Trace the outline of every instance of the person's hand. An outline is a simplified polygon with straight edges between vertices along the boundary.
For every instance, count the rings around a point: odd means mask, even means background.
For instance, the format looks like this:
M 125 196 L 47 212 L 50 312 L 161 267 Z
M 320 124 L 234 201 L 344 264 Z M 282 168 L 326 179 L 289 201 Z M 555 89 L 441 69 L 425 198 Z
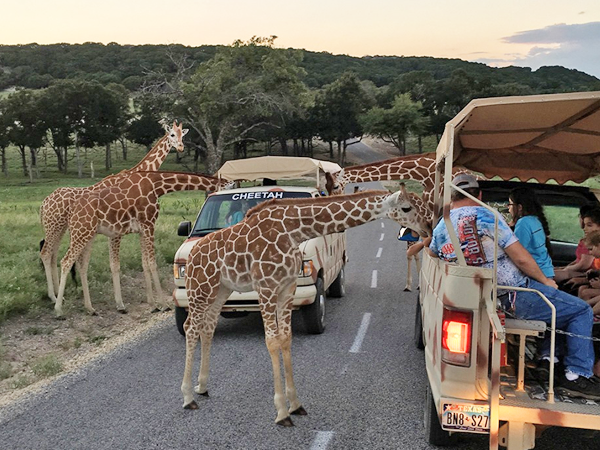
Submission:
M 550 287 L 557 289 L 558 289 L 558 286 L 555 280 L 550 278 L 546 278 L 546 279 L 543 284 Z

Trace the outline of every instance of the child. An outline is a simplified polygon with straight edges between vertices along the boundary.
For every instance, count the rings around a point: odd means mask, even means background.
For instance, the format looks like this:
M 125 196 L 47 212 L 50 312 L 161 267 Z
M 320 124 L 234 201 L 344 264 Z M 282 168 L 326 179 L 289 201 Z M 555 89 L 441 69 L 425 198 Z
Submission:
M 596 260 L 591 254 L 584 254 L 580 251 L 579 259 L 565 267 L 560 269 L 555 269 L 555 279 L 558 283 L 569 280 L 567 283 L 573 286 L 587 281 L 585 274 L 590 268 L 600 269 L 600 259 Z M 600 208 L 584 209 L 580 217 L 582 228 L 584 232 L 584 237 L 595 231 L 600 231 Z
M 595 315 L 600 315 L 600 271 L 594 270 L 590 270 L 587 274 L 589 281 L 587 284 L 581 286 L 578 292 L 580 297 L 592 306 L 592 310 Z M 596 231 L 591 233 L 586 237 L 585 241 L 589 248 L 592 256 L 597 259 L 600 258 L 600 231 Z

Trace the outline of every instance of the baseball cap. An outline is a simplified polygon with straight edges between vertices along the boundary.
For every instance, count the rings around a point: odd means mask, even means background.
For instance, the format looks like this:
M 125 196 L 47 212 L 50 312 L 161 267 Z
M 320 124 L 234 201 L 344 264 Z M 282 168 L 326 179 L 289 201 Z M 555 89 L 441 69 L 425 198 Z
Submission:
M 456 176 L 453 180 L 453 184 L 462 189 L 475 188 L 480 188 L 477 180 L 474 176 L 469 174 L 464 173 Z

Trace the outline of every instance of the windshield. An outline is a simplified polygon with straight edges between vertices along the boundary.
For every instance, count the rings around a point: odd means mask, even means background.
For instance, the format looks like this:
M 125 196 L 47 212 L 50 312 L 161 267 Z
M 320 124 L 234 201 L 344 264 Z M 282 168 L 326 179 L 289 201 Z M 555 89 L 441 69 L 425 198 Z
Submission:
M 211 232 L 233 225 L 242 220 L 248 210 L 262 202 L 270 199 L 293 198 L 311 198 L 310 192 L 270 191 L 261 191 L 259 192 L 239 192 L 221 195 L 213 195 L 207 199 L 202 208 L 192 231 L 191 236 L 203 236 Z

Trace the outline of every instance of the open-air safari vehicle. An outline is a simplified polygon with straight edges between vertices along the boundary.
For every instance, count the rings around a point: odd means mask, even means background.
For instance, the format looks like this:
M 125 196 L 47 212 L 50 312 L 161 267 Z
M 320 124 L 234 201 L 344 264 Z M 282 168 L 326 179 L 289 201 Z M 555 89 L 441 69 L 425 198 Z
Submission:
M 415 330 L 415 345 L 424 349 L 428 379 L 427 399 L 425 409 L 425 427 L 429 443 L 446 446 L 455 432 L 489 433 L 489 448 L 530 449 L 535 446 L 536 426 L 554 426 L 600 430 L 600 401 L 571 399 L 554 393 L 552 364 L 547 382 L 529 383 L 525 363 L 534 337 L 541 337 L 548 328 L 543 322 L 503 319 L 504 315 L 498 306 L 497 287 L 496 276 L 497 257 L 493 269 L 467 266 L 462 251 L 456 251 L 457 263 L 447 263 L 424 252 Z M 593 191 L 584 187 L 562 185 L 567 182 L 581 183 L 600 173 L 600 92 L 480 99 L 472 101 L 447 125 L 437 149 L 436 193 L 443 183 L 443 196 L 436 195 L 436 220 L 445 220 L 454 248 L 461 248 L 449 218 L 450 189 L 460 189 L 451 185 L 452 166 L 461 166 L 495 180 L 481 182 L 484 200 L 498 201 L 499 188 L 507 201 L 509 180 L 538 181 L 527 185 L 546 198 L 546 216 L 550 205 L 556 209 L 555 215 L 569 214 L 568 224 L 580 239 L 581 235 L 577 218 L 578 206 L 589 201 L 597 201 Z M 560 242 L 554 236 L 551 223 L 552 246 L 560 262 L 574 261 L 576 242 Z M 540 292 L 540 304 L 554 308 Z M 553 356 L 556 333 L 551 332 L 551 351 Z M 516 355 L 512 360 L 505 355 L 513 350 Z

